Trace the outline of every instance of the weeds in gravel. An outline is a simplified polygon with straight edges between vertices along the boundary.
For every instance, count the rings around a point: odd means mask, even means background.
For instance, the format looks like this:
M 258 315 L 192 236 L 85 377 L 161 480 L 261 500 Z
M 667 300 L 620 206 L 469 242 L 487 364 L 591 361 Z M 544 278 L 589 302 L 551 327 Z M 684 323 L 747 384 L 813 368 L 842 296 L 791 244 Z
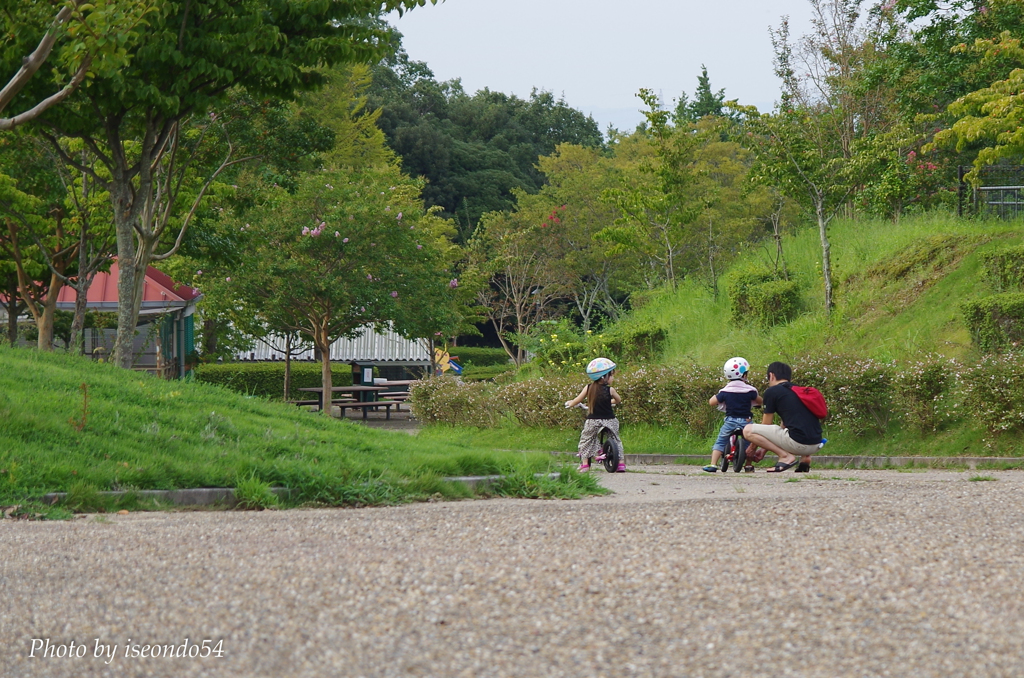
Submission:
M 982 475 L 976 475 L 969 478 L 968 480 L 974 482 L 996 481 L 998 479 L 992 476 Z
M 235 484 L 235 496 L 238 508 L 242 510 L 262 510 L 279 507 L 280 501 L 278 496 L 274 493 L 270 484 L 251 475 L 247 478 L 237 480 Z
M 492 490 L 496 495 L 505 497 L 577 499 L 583 496 L 605 494 L 609 491 L 599 485 L 595 476 L 591 474 L 582 474 L 568 466 L 560 470 L 555 478 L 545 473 L 539 475 L 510 468 L 505 469 L 503 477 L 493 484 Z

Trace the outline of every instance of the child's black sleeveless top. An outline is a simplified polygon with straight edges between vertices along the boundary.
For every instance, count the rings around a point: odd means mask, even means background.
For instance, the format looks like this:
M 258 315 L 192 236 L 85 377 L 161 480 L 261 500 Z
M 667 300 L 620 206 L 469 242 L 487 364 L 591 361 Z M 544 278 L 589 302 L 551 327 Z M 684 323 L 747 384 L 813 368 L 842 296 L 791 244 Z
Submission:
M 610 391 L 610 387 L 606 385 L 602 385 L 595 383 L 589 388 L 597 388 L 598 390 L 593 410 L 586 418 L 590 419 L 607 420 L 616 418 L 612 408 L 612 403 Z M 589 391 L 588 393 L 588 401 L 589 399 Z

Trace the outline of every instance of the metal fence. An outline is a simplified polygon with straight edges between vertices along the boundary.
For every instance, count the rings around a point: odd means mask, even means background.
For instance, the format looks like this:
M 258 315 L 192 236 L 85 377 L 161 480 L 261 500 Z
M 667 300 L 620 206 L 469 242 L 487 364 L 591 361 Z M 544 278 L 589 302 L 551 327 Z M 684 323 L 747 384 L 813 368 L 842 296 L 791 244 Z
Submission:
M 959 186 L 958 195 L 958 212 L 959 216 L 970 215 L 982 215 L 993 216 L 1005 219 L 1014 219 L 1024 214 L 1024 165 L 995 165 L 982 168 L 978 171 L 980 182 L 975 186 L 966 182 L 963 177 L 973 168 L 961 165 L 958 169 Z

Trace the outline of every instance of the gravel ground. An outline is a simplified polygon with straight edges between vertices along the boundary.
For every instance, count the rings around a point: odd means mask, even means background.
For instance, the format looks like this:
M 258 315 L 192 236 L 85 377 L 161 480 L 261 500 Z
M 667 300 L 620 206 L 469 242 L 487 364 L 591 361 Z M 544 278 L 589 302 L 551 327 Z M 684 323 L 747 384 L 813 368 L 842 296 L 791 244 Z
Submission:
M 63 523 L 0 522 L 0 674 L 7 676 L 201 676 L 276 677 L 365 676 L 766 676 L 1024 676 L 1024 472 L 988 472 L 995 482 L 969 482 L 972 472 L 823 471 L 818 474 L 701 474 L 692 469 L 652 467 L 645 472 L 601 477 L 615 495 L 579 501 L 490 500 L 354 510 L 298 510 L 256 513 L 177 512 L 90 517 Z M 125 657 L 125 645 L 181 644 L 223 640 L 222 658 Z M 82 658 L 30 657 L 33 637 L 87 648 Z M 94 656 L 97 641 L 119 646 L 109 665 Z

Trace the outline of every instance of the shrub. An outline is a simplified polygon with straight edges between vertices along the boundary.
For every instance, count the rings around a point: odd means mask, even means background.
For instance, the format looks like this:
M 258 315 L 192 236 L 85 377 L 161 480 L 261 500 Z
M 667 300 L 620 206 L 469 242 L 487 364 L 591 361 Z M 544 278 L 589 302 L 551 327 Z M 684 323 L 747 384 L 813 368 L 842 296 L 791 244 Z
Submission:
M 575 397 L 586 382 L 585 378 L 557 375 L 539 378 L 526 380 L 505 385 L 497 389 L 494 394 L 495 406 L 505 415 L 514 417 L 519 423 L 528 426 L 543 426 L 564 429 L 579 428 L 584 414 L 578 409 L 569 410 L 564 407 L 564 402 Z
M 748 292 L 748 302 L 751 308 L 751 317 L 755 323 L 766 329 L 776 325 L 786 323 L 793 319 L 799 313 L 801 302 L 799 288 L 796 282 L 784 280 L 771 280 L 751 287 Z
M 461 376 L 464 381 L 477 381 L 492 380 L 500 376 L 508 374 L 513 374 L 515 369 L 514 365 L 508 364 L 502 365 L 492 365 L 481 367 L 471 365 L 465 368 Z
M 220 385 L 248 395 L 255 395 L 275 399 L 283 399 L 284 372 L 285 362 L 244 362 L 201 365 L 196 371 L 196 381 Z M 320 387 L 322 383 L 321 363 L 317 362 L 302 362 L 292 361 L 291 366 L 291 397 L 297 398 L 296 388 Z M 337 386 L 346 386 L 352 383 L 351 367 L 346 363 L 332 363 L 332 383 Z
M 457 356 L 459 360 L 459 364 L 463 366 L 471 365 L 475 367 L 482 367 L 500 365 L 509 365 L 510 358 L 503 348 L 479 347 L 460 347 L 449 348 L 449 353 L 453 356 Z
M 893 384 L 896 373 L 896 364 L 870 360 L 860 360 L 846 356 L 831 354 L 823 354 L 805 359 L 794 365 L 794 383 L 818 388 L 824 396 L 829 409 L 828 424 L 843 432 L 861 435 L 871 430 L 881 434 L 885 433 L 894 414 Z
M 899 381 L 901 385 L 897 393 L 897 400 L 906 423 L 923 432 L 936 431 L 949 409 L 943 406 L 955 382 L 954 375 L 960 374 L 961 368 L 956 362 L 937 355 L 929 355 L 904 367 Z
M 991 434 L 988 438 L 990 445 L 992 437 L 1008 431 L 1024 431 L 1024 368 L 1023 355 L 1015 353 L 1003 356 L 986 356 L 978 363 L 962 370 L 962 402 L 967 413 L 988 429 Z
M 744 325 L 753 323 L 765 328 L 791 321 L 800 311 L 800 296 L 799 287 L 795 281 L 780 279 L 779 274 L 756 267 L 749 267 L 731 276 L 728 283 L 729 295 L 732 307 L 732 319 L 737 324 Z
M 1024 292 L 1006 292 L 963 303 L 961 307 L 964 317 L 964 321 L 976 346 L 985 353 L 999 352 L 1018 345 L 1024 338 Z
M 615 325 L 611 330 L 591 340 L 591 352 L 592 356 L 603 355 L 617 361 L 637 363 L 651 360 L 657 357 L 663 349 L 668 336 L 666 328 L 650 321 Z
M 414 416 L 422 421 L 430 423 L 442 423 L 484 427 L 495 426 L 500 418 L 500 413 L 494 402 L 495 385 L 487 382 L 465 383 L 455 377 L 435 377 L 414 383 L 411 389 L 410 405 Z
M 984 270 L 984 281 L 996 292 L 1020 291 L 1024 286 L 1024 246 L 1015 246 L 1001 249 L 997 251 L 983 255 L 982 259 Z

